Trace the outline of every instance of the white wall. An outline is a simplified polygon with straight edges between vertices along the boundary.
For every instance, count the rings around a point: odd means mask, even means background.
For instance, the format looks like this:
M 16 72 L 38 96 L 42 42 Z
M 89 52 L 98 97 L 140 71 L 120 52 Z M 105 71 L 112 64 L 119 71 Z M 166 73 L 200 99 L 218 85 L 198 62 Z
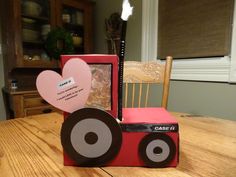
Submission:
M 96 4 L 94 8 L 94 34 L 95 42 L 94 46 L 95 50 L 95 53 L 107 53 L 107 47 L 105 31 L 105 19 L 109 17 L 112 13 L 117 12 L 122 12 L 122 0 L 96 0 Z M 142 9 L 142 5 L 141 1 L 131 0 L 130 1 L 131 5 L 134 6 L 133 14 L 130 17 L 127 24 L 126 44 L 126 48 L 125 59 L 128 60 L 140 60 L 141 58 L 141 27 Z

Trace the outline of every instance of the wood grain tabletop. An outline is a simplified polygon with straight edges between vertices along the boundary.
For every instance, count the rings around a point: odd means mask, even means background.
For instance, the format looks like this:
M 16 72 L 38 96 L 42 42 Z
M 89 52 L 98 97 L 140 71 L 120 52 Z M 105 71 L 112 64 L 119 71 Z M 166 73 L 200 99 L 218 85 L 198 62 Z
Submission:
M 63 120 L 63 116 L 57 113 L 51 113 L 49 114 L 39 115 L 5 121 L 0 121 L 0 177 L 52 177 L 56 176 L 79 177 L 165 177 L 236 177 L 236 121 L 232 121 L 208 117 L 204 117 L 196 115 L 192 115 L 181 113 L 172 113 L 178 120 L 180 128 L 180 161 L 177 168 L 163 168 L 159 169 L 155 168 L 133 167 L 109 167 L 95 168 L 69 167 L 63 165 L 63 161 L 62 148 L 60 140 L 60 131 Z

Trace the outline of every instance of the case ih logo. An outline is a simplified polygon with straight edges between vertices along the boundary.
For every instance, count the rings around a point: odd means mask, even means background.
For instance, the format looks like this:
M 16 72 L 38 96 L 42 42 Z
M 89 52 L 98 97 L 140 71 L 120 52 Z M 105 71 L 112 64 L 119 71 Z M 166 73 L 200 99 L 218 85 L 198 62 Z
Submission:
M 122 131 L 131 132 L 177 132 L 178 130 L 178 124 L 120 124 L 120 125 L 122 129 Z
M 154 132 L 158 131 L 156 132 L 169 131 L 176 131 L 177 130 L 177 126 L 175 125 L 166 125 L 168 126 L 164 125 L 166 126 L 162 126 L 156 125 L 158 126 L 153 126 L 152 128 Z

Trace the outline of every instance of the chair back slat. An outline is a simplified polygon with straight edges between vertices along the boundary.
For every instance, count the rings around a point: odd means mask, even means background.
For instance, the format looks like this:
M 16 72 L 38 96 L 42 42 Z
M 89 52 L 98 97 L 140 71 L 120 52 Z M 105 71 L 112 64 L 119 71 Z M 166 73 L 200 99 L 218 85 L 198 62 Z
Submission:
M 146 91 L 145 102 L 145 106 L 146 108 L 148 104 L 149 94 L 150 84 L 148 83 L 146 87 Z
M 128 83 L 125 83 L 125 104 L 124 102 L 125 106 L 126 108 L 127 106 L 128 102 L 127 104 L 128 100 Z
M 142 88 L 143 84 L 141 82 L 139 85 L 139 89 L 138 102 L 138 106 L 140 109 L 141 105 L 142 91 Z
M 135 82 L 133 85 L 132 83 L 132 107 L 134 107 L 135 95 L 135 84 L 136 86 Z

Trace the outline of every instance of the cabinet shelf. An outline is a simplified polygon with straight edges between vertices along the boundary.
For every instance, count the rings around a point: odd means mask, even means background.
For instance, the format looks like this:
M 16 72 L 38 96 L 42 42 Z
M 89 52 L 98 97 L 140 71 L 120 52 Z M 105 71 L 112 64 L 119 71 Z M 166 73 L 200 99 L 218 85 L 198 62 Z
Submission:
M 49 18 L 48 17 L 38 16 L 34 16 L 30 15 L 22 14 L 22 17 L 27 18 L 33 19 L 38 21 L 45 22 L 49 22 Z
M 21 66 L 18 67 L 27 68 L 59 68 L 59 61 L 57 60 L 51 59 L 53 60 L 23 60 L 23 65 Z
M 84 26 L 76 24 L 68 23 L 63 23 L 63 27 L 68 31 L 73 34 L 75 34 L 83 38 L 84 34 Z
M 82 25 L 70 23 L 63 23 L 63 26 L 68 29 L 76 29 L 83 30 L 84 26 Z
M 23 45 L 29 46 L 30 45 L 39 46 L 43 46 L 44 44 L 44 42 L 42 41 L 30 41 L 24 40 L 23 43 Z

